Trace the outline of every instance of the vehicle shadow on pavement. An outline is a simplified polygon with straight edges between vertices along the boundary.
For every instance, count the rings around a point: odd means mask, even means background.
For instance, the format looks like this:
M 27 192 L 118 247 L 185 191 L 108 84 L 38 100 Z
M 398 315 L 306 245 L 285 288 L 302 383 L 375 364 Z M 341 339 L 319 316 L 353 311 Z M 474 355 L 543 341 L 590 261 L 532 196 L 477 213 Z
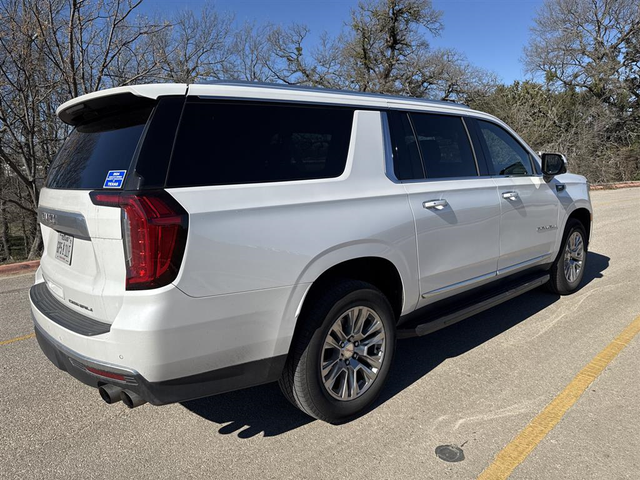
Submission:
M 541 289 L 536 289 L 521 296 L 463 321 L 424 337 L 401 340 L 388 381 L 380 397 L 368 411 L 373 410 L 423 377 L 447 359 L 458 356 L 497 336 L 556 302 L 561 297 Z M 265 437 L 276 436 L 315 421 L 290 405 L 280 392 L 277 384 L 273 383 L 216 396 L 182 403 L 185 408 L 207 420 L 221 425 L 219 434 L 236 434 L 240 438 L 250 438 L 262 433 Z M 602 273 L 609 265 L 609 257 L 589 251 L 582 288 L 594 280 L 603 277 Z

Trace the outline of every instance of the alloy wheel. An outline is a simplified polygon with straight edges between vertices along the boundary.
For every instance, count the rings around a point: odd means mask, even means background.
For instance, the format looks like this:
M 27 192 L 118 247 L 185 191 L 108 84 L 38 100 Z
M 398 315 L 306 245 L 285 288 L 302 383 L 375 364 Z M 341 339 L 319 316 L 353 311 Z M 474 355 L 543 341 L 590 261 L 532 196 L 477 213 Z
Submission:
M 335 321 L 325 339 L 321 354 L 321 362 L 320 366 L 322 383 L 329 394 L 335 399 L 343 401 L 353 400 L 364 394 L 371 386 L 377 377 L 385 357 L 386 335 L 384 324 L 376 312 L 366 306 L 356 306 L 341 314 Z
M 581 232 L 575 231 L 569 237 L 566 244 L 564 256 L 564 272 L 566 280 L 570 283 L 575 282 L 579 277 L 583 268 L 584 254 L 584 244 Z

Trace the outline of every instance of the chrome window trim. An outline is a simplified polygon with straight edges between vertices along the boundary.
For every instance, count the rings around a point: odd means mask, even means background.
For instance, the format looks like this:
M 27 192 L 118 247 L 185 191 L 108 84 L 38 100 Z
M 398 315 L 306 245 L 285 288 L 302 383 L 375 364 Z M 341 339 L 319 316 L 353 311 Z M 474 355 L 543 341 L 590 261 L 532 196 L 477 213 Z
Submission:
M 542 174 L 534 173 L 536 174 L 526 175 L 491 175 L 488 177 L 495 178 L 536 178 L 534 177 L 542 178 L 543 176 Z
M 484 176 L 462 177 L 447 177 L 439 178 L 423 179 L 405 180 L 401 180 L 396 183 L 405 183 L 409 184 L 416 183 L 429 183 L 438 182 L 461 181 L 469 181 L 480 180 L 484 179 L 484 180 L 492 178 L 491 176 L 485 175 Z

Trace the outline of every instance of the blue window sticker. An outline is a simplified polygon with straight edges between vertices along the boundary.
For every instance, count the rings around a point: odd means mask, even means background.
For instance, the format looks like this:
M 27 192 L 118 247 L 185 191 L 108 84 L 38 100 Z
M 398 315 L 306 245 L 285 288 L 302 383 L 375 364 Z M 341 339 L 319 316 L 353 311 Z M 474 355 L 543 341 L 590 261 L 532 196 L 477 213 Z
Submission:
M 121 188 L 126 174 L 126 170 L 110 170 L 108 173 L 104 183 L 103 188 Z

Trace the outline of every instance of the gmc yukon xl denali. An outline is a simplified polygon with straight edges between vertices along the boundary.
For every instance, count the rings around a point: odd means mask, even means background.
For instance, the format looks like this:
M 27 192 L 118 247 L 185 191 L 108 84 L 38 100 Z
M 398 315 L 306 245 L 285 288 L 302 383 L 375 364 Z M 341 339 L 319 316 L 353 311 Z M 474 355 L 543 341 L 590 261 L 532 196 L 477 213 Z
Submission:
M 366 409 L 380 392 L 389 373 L 398 338 L 427 334 L 541 285 L 560 295 L 575 292 L 584 276 L 592 214 L 587 181 L 568 172 L 562 154 L 536 154 L 508 126 L 493 116 L 457 104 L 349 92 L 225 82 L 213 84 L 162 84 L 114 88 L 81 96 L 60 106 L 56 114 L 74 129 L 51 165 L 40 199 L 39 216 L 45 248 L 30 297 L 35 329 L 41 349 L 56 366 L 96 389 L 107 403 L 122 401 L 129 407 L 179 402 L 278 380 L 286 398 L 309 415 L 330 422 L 343 422 Z

